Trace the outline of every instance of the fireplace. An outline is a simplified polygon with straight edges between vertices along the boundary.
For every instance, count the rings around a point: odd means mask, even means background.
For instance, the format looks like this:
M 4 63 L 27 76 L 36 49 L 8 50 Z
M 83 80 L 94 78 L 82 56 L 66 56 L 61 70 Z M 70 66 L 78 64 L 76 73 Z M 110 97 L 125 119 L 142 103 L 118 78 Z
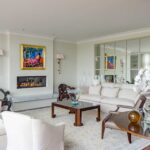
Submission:
M 105 78 L 105 82 L 109 82 L 114 83 L 116 78 L 116 75 L 105 75 L 104 78 Z
M 46 87 L 46 76 L 18 76 L 17 79 L 17 89 L 24 88 L 35 88 L 42 87 Z

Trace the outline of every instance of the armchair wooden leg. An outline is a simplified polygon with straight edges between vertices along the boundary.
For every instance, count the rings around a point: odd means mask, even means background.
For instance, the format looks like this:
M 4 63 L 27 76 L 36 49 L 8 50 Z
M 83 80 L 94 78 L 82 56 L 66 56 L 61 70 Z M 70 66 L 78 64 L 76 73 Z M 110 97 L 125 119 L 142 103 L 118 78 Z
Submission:
M 131 134 L 127 132 L 128 140 L 130 144 L 132 143 L 131 140 Z
M 107 115 L 109 116 L 105 116 L 107 117 L 103 119 L 102 124 L 101 139 L 105 138 L 104 137 L 105 127 L 105 123 L 111 118 L 112 114 Z
M 102 128 L 101 135 L 101 139 L 105 138 L 104 137 L 105 127 L 105 121 L 103 119 L 102 124 Z

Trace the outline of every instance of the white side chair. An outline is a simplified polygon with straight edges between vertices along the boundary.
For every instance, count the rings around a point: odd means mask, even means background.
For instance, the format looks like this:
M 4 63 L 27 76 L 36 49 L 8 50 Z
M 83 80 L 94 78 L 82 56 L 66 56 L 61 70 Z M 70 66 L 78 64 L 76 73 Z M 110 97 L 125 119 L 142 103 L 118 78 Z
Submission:
M 64 150 L 64 130 L 65 126 L 66 125 L 62 124 L 55 126 L 49 124 L 37 119 L 32 119 L 31 117 L 21 114 L 18 113 L 5 111 L 6 112 L 2 112 L 2 116 L 3 118 L 7 136 L 7 150 Z

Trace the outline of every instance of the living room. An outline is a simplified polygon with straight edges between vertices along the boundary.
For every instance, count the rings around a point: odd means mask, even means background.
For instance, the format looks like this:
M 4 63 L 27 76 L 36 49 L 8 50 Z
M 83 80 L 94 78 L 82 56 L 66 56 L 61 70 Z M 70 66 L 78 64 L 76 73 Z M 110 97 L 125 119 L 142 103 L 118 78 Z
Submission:
M 147 17 L 150 12 L 150 2 L 145 0 L 123 1 L 119 0 L 115 1 L 70 1 L 66 0 L 58 1 L 52 1 L 30 0 L 22 1 L 16 0 L 12 2 L 6 0 L 1 2 L 0 17 L 1 21 L 0 30 L 0 97 L 1 103 L 0 136 L 0 149 L 3 150 L 90 150 L 105 150 L 110 149 L 115 150 L 119 149 L 140 150 L 145 148 L 150 145 L 150 116 L 147 124 L 148 130 L 143 129 L 143 118 L 142 114 L 148 116 L 150 101 L 150 75 L 150 22 Z M 34 140 L 29 133 L 23 138 L 23 133 L 28 130 L 25 126 L 26 122 L 25 117 L 36 123 L 36 119 L 39 119 L 46 123 L 44 130 L 47 130 L 48 135 L 39 126 L 40 133 L 36 130 Z M 137 130 L 129 129 L 129 123 L 130 119 L 121 117 L 118 115 L 126 115 L 134 110 L 136 110 L 136 115 L 141 117 L 135 126 Z M 115 122 L 115 129 L 108 127 L 111 119 Z M 63 123 L 58 130 L 62 130 L 60 134 L 57 130 L 57 124 Z M 41 140 L 38 143 L 30 144 L 35 140 Z M 109 118 L 110 114 L 116 117 Z M 18 131 L 14 131 L 14 127 L 18 129 Z M 140 114 L 140 110 L 145 111 Z M 11 115 L 15 118 L 13 121 Z M 50 129 L 51 125 L 54 130 Z M 11 136 L 16 137 L 14 140 Z M 145 109 L 148 111 L 146 115 Z M 21 143 L 19 147 L 17 143 Z M 48 147 L 41 147 L 45 145 Z

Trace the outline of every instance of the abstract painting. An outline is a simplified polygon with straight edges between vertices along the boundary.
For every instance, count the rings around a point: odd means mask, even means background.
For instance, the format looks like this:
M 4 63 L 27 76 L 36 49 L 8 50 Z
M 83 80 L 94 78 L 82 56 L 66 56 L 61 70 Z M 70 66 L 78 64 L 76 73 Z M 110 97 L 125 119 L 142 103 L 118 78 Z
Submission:
M 109 56 L 105 57 L 105 69 L 115 69 L 116 65 L 116 56 Z
M 26 70 L 41 70 L 45 69 L 45 56 L 46 48 L 45 46 L 29 45 L 25 44 L 21 44 L 21 69 Z

